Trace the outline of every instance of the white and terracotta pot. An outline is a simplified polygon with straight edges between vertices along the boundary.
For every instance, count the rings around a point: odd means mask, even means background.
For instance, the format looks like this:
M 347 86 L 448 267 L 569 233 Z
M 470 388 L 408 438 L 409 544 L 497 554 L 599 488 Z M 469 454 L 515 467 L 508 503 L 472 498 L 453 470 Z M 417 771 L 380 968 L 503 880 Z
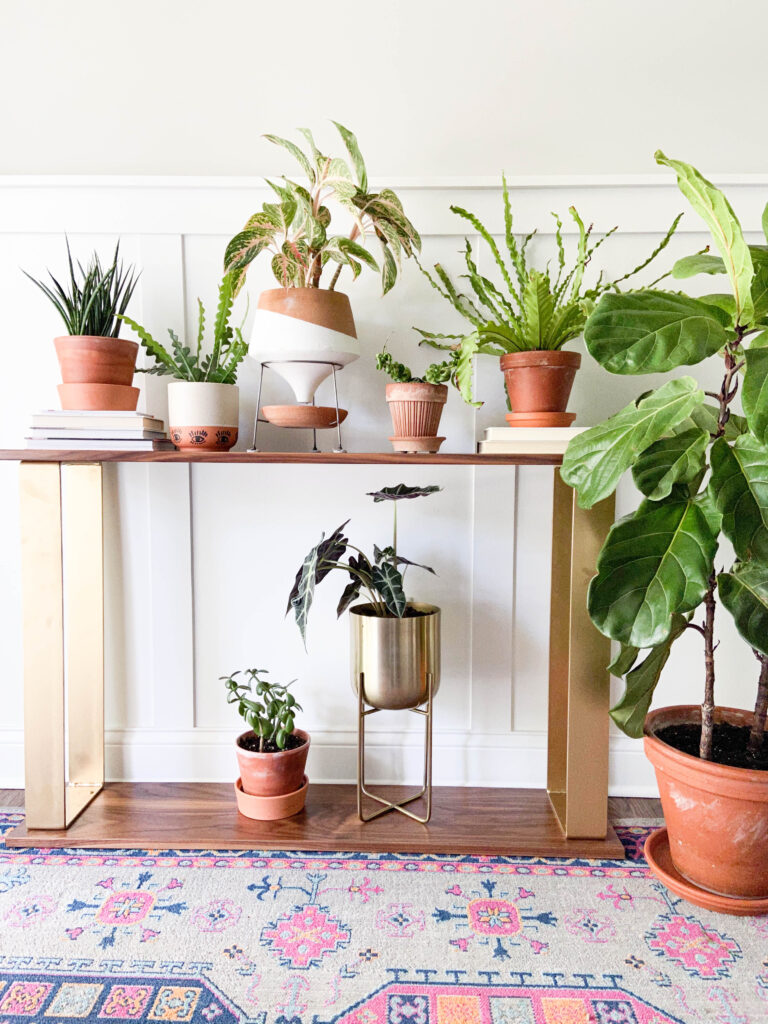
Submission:
M 229 451 L 238 440 L 239 407 L 239 391 L 237 385 L 205 382 L 174 381 L 168 385 L 169 429 L 171 440 L 179 450 Z
M 292 389 L 299 404 L 311 403 L 316 389 L 332 372 L 331 362 L 343 367 L 359 357 L 360 349 L 350 305 L 346 295 L 325 289 L 307 288 L 278 288 L 264 291 L 260 294 L 255 315 L 249 354 L 260 362 L 269 362 L 272 369 L 285 379 Z
M 393 424 L 393 436 L 389 438 L 395 451 L 412 452 L 437 452 L 445 437 L 436 437 L 443 409 L 447 399 L 448 389 L 446 385 L 421 382 L 391 382 L 386 385 L 386 400 L 389 406 Z

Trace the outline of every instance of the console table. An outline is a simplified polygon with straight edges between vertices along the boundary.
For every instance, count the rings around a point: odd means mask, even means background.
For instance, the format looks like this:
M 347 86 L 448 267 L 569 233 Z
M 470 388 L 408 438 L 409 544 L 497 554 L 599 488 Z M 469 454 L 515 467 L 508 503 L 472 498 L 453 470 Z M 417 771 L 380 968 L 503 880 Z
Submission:
M 228 848 L 600 857 L 624 857 L 623 847 L 607 823 L 609 642 L 593 628 L 586 610 L 586 593 L 604 537 L 614 518 L 613 497 L 584 512 L 559 477 L 560 455 L 509 455 L 360 453 L 210 453 L 38 450 L 0 450 L 0 460 L 20 462 L 24 674 L 26 822 L 5 838 L 10 847 Z M 355 786 L 312 784 L 303 814 L 276 822 L 255 822 L 238 815 L 231 785 L 104 783 L 104 586 L 102 468 L 109 462 L 282 464 L 490 466 L 553 466 L 554 473 L 547 790 L 435 787 L 433 816 L 428 826 L 390 815 L 363 825 L 356 817 Z

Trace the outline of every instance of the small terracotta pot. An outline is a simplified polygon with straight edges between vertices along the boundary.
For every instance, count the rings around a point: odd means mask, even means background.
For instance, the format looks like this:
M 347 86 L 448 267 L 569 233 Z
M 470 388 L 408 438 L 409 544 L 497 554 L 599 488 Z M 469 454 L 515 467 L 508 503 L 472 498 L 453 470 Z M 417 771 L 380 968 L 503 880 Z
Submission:
M 394 438 L 391 439 L 395 451 L 408 450 L 437 451 L 442 440 L 437 441 L 437 433 L 444 406 L 447 400 L 448 390 L 447 386 L 418 382 L 401 383 L 391 382 L 386 385 L 386 398 L 392 418 Z M 428 444 L 404 449 L 397 446 L 400 440 L 407 442 L 416 439 L 435 439 L 436 443 L 432 446 Z
M 169 435 L 178 450 L 229 451 L 238 440 L 239 405 L 239 391 L 237 385 L 206 382 L 174 381 L 168 385 Z
M 536 351 L 508 353 L 500 357 L 500 365 L 503 372 L 511 409 L 514 413 L 565 413 L 576 372 L 581 362 L 580 352 L 537 350 Z M 550 425 L 546 418 L 539 424 L 529 421 L 525 426 Z
M 91 336 L 64 336 L 53 339 L 62 375 L 62 382 L 66 384 L 79 384 L 86 383 L 130 386 L 133 379 L 139 345 L 132 341 L 115 338 L 106 338 Z
M 65 383 L 57 386 L 62 409 L 71 410 L 132 411 L 136 409 L 140 391 L 135 387 L 113 384 L 91 383 Z
M 768 772 L 721 765 L 688 755 L 659 740 L 656 734 L 666 726 L 701 722 L 700 706 L 674 706 L 653 711 L 645 718 L 644 743 L 646 755 L 654 766 L 668 831 L 671 855 L 675 868 L 685 878 L 706 891 L 738 899 L 759 899 L 768 896 Z M 753 716 L 750 712 L 728 708 L 715 708 L 715 721 L 750 727 Z
M 240 745 L 240 740 L 252 734 L 249 730 L 241 735 L 236 742 L 236 750 L 243 790 L 251 796 L 270 797 L 294 793 L 302 786 L 310 743 L 310 735 L 301 729 L 295 729 L 293 735 L 306 741 L 298 748 L 271 753 L 263 753 L 247 750 Z

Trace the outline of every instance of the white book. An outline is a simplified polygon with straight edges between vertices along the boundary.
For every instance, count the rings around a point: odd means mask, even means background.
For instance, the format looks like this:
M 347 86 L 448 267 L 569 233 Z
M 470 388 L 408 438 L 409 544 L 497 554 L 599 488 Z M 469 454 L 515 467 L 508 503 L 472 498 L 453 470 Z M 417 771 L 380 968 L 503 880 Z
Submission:
M 480 454 L 559 455 L 564 454 L 568 445 L 568 440 L 555 441 L 507 440 L 503 441 L 480 441 L 477 447 Z
M 94 451 L 174 451 L 174 445 L 168 440 L 105 440 L 83 439 L 78 440 L 56 439 L 44 439 L 27 437 L 27 448 L 40 450 L 71 451 L 83 450 Z
M 34 427 L 30 428 L 28 437 L 32 439 L 71 440 L 108 440 L 112 439 L 121 440 L 162 439 L 167 436 L 163 430 L 150 430 L 139 428 L 108 428 L 93 426 L 80 428 L 64 427 Z
M 164 424 L 162 420 L 142 412 L 117 410 L 84 410 L 48 410 L 33 414 L 31 418 L 31 428 L 92 428 L 97 426 L 111 429 L 126 428 L 164 431 Z
M 543 427 L 539 428 L 523 427 L 490 427 L 485 429 L 484 442 L 530 441 L 537 442 L 551 441 L 561 444 L 569 441 L 587 428 L 583 427 Z

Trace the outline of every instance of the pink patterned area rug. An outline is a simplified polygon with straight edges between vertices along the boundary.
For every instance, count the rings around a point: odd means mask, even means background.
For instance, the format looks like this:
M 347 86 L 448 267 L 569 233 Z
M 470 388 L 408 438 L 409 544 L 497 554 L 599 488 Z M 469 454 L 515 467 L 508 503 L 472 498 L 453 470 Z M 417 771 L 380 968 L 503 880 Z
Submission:
M 0 844 L 0 1024 L 130 1021 L 187 1021 L 196 1024 L 496 1024 L 757 1024 L 768 1020 L 768 919 L 727 917 L 700 910 L 672 896 L 653 879 L 640 855 L 648 825 L 627 823 L 618 829 L 631 859 L 608 861 L 352 854 L 158 851 L 9 851 Z M 0 812 L 0 829 L 6 831 L 22 819 L 18 812 Z

